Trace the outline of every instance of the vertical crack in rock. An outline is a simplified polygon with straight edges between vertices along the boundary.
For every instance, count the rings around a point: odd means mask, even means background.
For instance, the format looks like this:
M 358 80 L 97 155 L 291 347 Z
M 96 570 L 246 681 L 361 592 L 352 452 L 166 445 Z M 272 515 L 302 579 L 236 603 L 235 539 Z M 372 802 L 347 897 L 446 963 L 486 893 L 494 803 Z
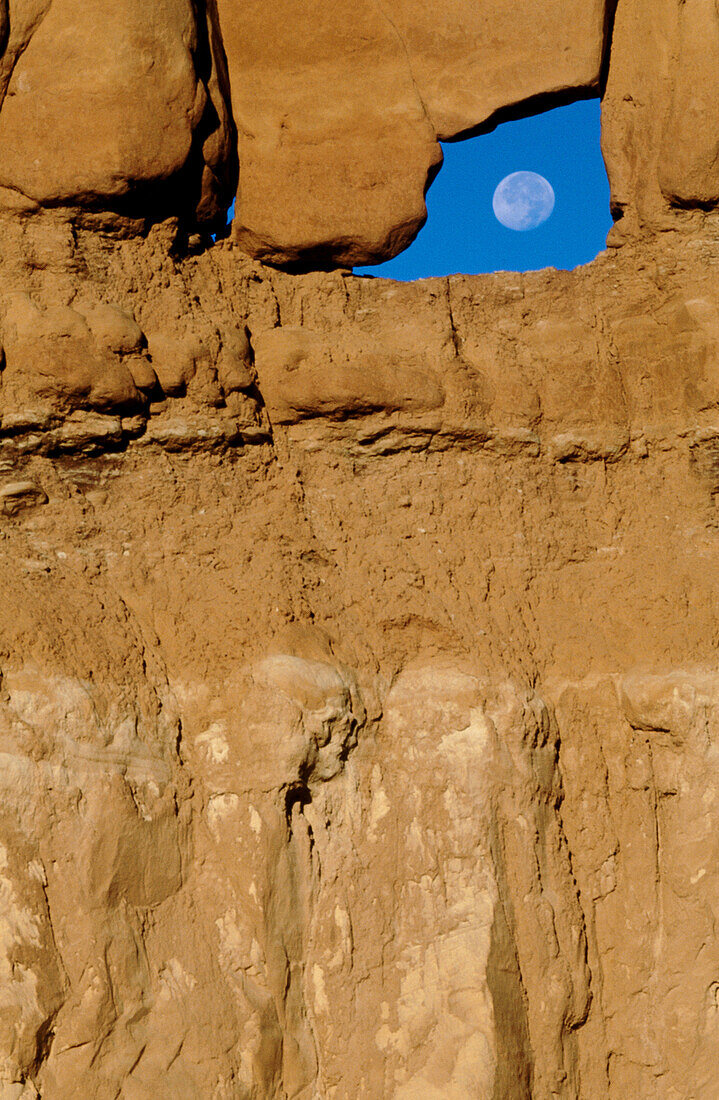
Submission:
M 193 137 L 193 148 L 185 171 L 189 179 L 183 188 L 190 193 L 199 186 L 199 193 L 193 203 L 195 219 L 223 236 L 228 211 L 238 187 L 237 134 L 232 112 L 231 93 L 226 60 L 215 0 L 193 0 L 198 36 L 198 41 L 195 61 L 197 74 L 207 92 L 207 102 L 202 119 Z

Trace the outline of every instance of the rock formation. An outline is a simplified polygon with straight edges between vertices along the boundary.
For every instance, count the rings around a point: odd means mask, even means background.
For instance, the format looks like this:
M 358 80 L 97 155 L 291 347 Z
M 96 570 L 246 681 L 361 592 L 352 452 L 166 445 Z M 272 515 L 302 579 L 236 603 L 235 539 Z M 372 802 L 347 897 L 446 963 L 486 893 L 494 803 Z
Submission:
M 716 0 L 619 0 L 616 5 L 531 0 L 524 25 L 504 0 L 437 6 L 215 3 L 12 0 L 0 6 L 0 593 L 0 1099 L 377 1100 L 714 1100 L 719 1059 L 717 567 L 719 563 L 719 219 Z M 396 253 L 422 225 L 424 189 L 439 165 L 438 143 L 574 96 L 600 93 L 615 219 L 608 250 L 583 269 L 394 282 L 353 277 L 347 265 Z M 237 215 L 230 237 L 220 230 L 237 184 Z

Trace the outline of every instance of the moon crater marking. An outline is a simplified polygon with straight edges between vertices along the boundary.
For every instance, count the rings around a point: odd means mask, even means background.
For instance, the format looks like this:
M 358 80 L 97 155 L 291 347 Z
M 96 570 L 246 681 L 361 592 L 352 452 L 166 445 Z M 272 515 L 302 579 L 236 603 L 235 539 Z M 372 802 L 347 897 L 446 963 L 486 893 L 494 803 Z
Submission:
M 547 220 L 554 210 L 555 196 L 552 186 L 544 177 L 536 173 L 527 171 L 520 171 L 508 175 L 498 184 L 493 197 L 493 210 L 496 218 L 504 227 L 517 231 L 526 231 L 536 228 Z

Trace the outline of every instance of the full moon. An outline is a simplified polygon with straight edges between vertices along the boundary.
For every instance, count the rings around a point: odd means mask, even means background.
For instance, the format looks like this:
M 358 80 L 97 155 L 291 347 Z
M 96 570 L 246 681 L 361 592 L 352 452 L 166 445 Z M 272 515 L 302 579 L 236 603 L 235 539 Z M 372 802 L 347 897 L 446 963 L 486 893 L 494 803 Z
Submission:
M 498 221 L 507 228 L 517 231 L 525 231 L 533 229 L 545 222 L 553 212 L 555 201 L 554 191 L 550 183 L 541 175 L 528 171 L 520 171 L 508 175 L 498 184 L 493 197 L 493 210 Z

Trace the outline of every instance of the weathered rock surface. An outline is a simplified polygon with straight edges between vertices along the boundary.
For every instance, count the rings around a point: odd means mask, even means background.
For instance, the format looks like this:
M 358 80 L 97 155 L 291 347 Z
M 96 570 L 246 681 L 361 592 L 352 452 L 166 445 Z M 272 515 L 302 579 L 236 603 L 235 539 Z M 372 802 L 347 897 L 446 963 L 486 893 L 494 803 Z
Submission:
M 679 49 L 673 66 L 671 107 L 665 126 L 660 161 L 660 184 L 665 195 L 678 204 L 711 208 L 719 204 L 719 82 L 715 79 L 719 68 L 719 5 L 711 0 L 689 0 L 680 8 Z M 692 135 L 691 141 L 685 140 L 688 134 Z
M 212 35 L 205 24 L 197 22 L 193 0 L 154 0 L 151 5 L 133 0 L 14 0 L 9 9 L 9 36 L 5 45 L 0 26 L 0 47 L 6 46 L 0 74 L 0 182 L 6 205 L 27 209 L 56 206 L 114 215 L 114 222 L 163 218 L 171 214 L 210 222 L 223 212 L 233 187 L 229 116 L 220 90 Z
M 0 177 L 0 1100 L 290 1100 L 715 1100 L 719 1048 L 718 835 L 719 321 L 714 0 L 621 0 L 614 6 L 532 3 L 533 39 L 507 4 L 449 5 L 444 20 L 418 0 L 382 7 L 157 4 L 0 0 Z M 504 111 L 601 88 L 606 77 L 604 140 L 617 218 L 611 249 L 575 272 L 500 273 L 397 284 L 334 271 L 289 275 L 247 257 L 247 252 L 297 268 L 383 257 L 409 240 L 423 218 L 423 189 L 437 162 L 438 140 L 496 120 Z M 241 178 L 234 236 L 207 247 L 190 230 L 219 220 L 235 185 L 237 140 Z
M 618 0 L 614 21 L 606 91 L 603 101 L 603 151 L 610 181 L 614 211 L 619 220 L 614 232 L 615 243 L 651 231 L 693 227 L 700 232 L 708 212 L 715 211 L 719 200 L 717 181 L 717 150 L 719 146 L 719 118 L 715 75 L 719 48 L 719 14 L 715 0 L 655 0 Z
M 5 365 L 0 375 L 0 756 L 3 793 L 0 820 L 0 1096 L 83 1097 L 420 1098 L 713 1100 L 717 1056 L 716 809 L 719 378 L 719 240 L 711 235 L 666 237 L 610 251 L 577 272 L 459 276 L 408 285 L 333 274 L 289 276 L 247 261 L 230 241 L 180 261 L 172 254 L 170 229 L 113 246 L 52 216 L 4 224 L 0 319 Z
M 241 170 L 234 229 L 235 237 L 251 255 L 277 262 L 327 265 L 371 262 L 403 250 L 414 237 L 425 219 L 424 191 L 442 155 L 398 33 L 378 5 L 368 0 L 340 0 L 329 7 L 319 1 L 298 6 L 290 0 L 279 0 L 270 10 L 263 1 L 217 0 L 228 64 L 234 116 L 238 127 Z
M 441 164 L 440 142 L 492 127 L 509 115 L 592 94 L 604 95 L 604 151 L 618 224 L 613 243 L 702 219 L 717 207 L 719 13 L 714 0 L 562 0 L 530 0 L 520 17 L 510 0 L 453 0 L 439 12 L 423 0 L 402 0 L 390 6 L 368 1 L 304 3 L 224 0 L 201 6 L 186 0 L 158 0 L 149 8 L 132 0 L 111 4 L 104 0 L 16 0 L 0 8 L 0 204 L 24 217 L 58 206 L 73 221 L 128 235 L 175 215 L 186 231 L 221 229 L 235 190 L 234 239 L 248 255 L 276 265 L 305 270 L 378 262 L 406 248 L 426 220 L 425 193 Z

